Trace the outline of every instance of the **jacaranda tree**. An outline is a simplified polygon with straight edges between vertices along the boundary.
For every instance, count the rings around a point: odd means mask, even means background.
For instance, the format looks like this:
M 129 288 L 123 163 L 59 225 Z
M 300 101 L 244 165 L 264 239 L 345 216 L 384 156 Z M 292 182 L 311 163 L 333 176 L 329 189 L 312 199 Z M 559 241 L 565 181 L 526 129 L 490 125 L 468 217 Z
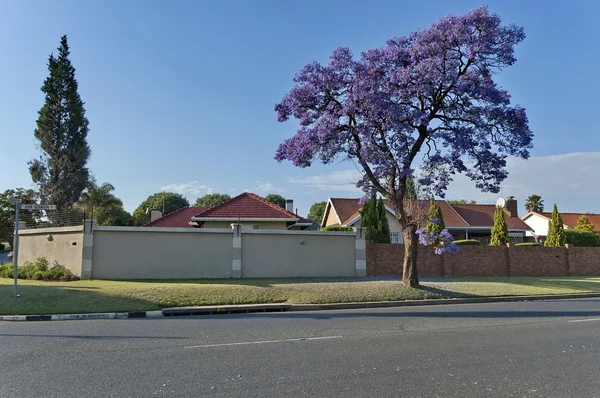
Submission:
M 455 173 L 465 173 L 481 191 L 497 193 L 501 182 L 507 177 L 505 158 L 509 155 L 528 159 L 533 135 L 529 128 L 525 108 L 511 105 L 509 93 L 492 80 L 496 73 L 515 63 L 514 47 L 525 38 L 523 27 L 502 26 L 500 17 L 481 6 L 462 16 L 446 16 L 427 28 L 403 37 L 393 37 L 383 47 L 367 50 L 356 60 L 347 47 L 334 50 L 327 65 L 313 62 L 305 66 L 294 78 L 295 85 L 275 107 L 280 123 L 292 117 L 299 119 L 300 126 L 295 135 L 281 143 L 274 158 L 279 161 L 288 160 L 298 167 L 309 167 L 316 159 L 328 164 L 337 158 L 354 161 L 362 168 L 363 177 L 357 184 L 370 198 L 370 191 L 375 190 L 392 202 L 397 220 L 402 228 L 405 247 L 403 283 L 416 288 L 419 284 L 416 262 L 418 220 L 411 216 L 406 203 L 407 179 L 415 177 L 419 186 L 441 197 Z

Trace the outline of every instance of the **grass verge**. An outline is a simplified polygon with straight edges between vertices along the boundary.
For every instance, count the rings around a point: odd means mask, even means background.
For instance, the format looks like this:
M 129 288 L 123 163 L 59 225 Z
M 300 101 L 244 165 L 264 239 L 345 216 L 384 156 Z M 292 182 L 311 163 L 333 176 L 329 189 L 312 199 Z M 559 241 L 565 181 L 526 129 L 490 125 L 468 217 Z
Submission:
M 367 278 L 359 279 L 342 278 L 332 279 L 270 279 L 212 280 L 144 281 L 114 281 L 86 280 L 70 282 L 50 282 L 19 280 L 19 291 L 21 298 L 12 298 L 12 279 L 0 279 L 0 315 L 7 315 L 147 311 L 166 307 L 227 304 L 278 303 L 310 303 L 361 302 L 485 296 L 535 295 L 573 293 L 600 292 L 600 278 L 562 277 L 558 278 L 423 278 L 421 289 L 405 289 L 399 280 L 390 278 L 382 279 Z

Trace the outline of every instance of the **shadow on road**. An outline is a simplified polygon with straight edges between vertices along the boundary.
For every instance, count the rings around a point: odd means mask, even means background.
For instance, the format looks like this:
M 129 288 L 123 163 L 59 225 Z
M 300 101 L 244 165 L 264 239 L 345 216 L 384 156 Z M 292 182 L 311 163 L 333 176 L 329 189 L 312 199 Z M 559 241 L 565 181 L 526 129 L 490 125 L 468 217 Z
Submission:
M 158 336 L 131 336 L 109 335 L 105 336 L 83 335 L 58 335 L 36 334 L 26 334 L 20 333 L 16 334 L 10 333 L 0 333 L 0 337 L 29 337 L 52 338 L 69 338 L 73 339 L 94 340 L 103 340 L 136 339 L 157 339 L 174 340 L 189 339 L 186 337 L 180 337 Z

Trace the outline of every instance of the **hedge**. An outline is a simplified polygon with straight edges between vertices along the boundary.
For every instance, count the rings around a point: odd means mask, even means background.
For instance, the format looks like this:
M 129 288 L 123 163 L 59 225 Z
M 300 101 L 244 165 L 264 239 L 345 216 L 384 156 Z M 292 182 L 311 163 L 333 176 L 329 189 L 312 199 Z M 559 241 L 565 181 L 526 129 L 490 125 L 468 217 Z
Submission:
M 593 232 L 581 231 L 570 229 L 564 229 L 566 244 L 571 244 L 577 247 L 600 247 L 600 236 Z
M 526 242 L 524 243 L 518 243 L 514 245 L 517 246 L 541 246 L 543 247 L 544 245 L 539 243 L 533 242 Z
M 330 226 L 322 229 L 322 231 L 329 232 L 349 231 L 351 232 L 355 230 L 351 227 L 347 226 Z
M 457 245 L 465 245 L 465 246 L 469 245 L 478 246 L 482 245 L 480 241 L 473 239 L 468 239 L 466 240 L 456 240 L 452 242 L 456 244 Z

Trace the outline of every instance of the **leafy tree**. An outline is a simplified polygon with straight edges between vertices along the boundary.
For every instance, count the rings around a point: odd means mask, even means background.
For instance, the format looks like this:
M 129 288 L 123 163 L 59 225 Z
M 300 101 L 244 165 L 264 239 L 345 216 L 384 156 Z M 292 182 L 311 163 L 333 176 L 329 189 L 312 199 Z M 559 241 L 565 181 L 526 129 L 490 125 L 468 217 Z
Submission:
M 529 196 L 526 200 L 525 207 L 528 213 L 529 212 L 543 212 L 544 210 L 544 205 L 543 200 L 541 196 L 536 194 L 534 194 Z
M 322 202 L 318 202 L 313 204 L 310 209 L 308 215 L 308 219 L 320 224 L 322 222 L 327 202 L 323 201 Z
M 450 204 L 476 204 L 478 203 L 474 200 L 471 200 L 462 199 L 458 200 L 448 200 L 446 201 Z
M 406 183 L 406 191 L 405 198 L 409 200 L 415 200 L 418 198 L 417 194 L 416 185 L 414 179 L 415 178 L 407 178 Z
M 525 37 L 522 27 L 501 25 L 501 18 L 482 5 L 463 16 L 446 16 L 427 29 L 416 31 L 408 36 L 391 38 L 383 47 L 366 51 L 356 60 L 348 48 L 335 49 L 326 65 L 315 62 L 306 65 L 294 78 L 295 85 L 275 107 L 280 123 L 292 117 L 299 119 L 300 127 L 294 136 L 280 144 L 274 158 L 278 161 L 288 160 L 298 167 L 308 167 L 317 159 L 327 164 L 338 158 L 355 162 L 364 174 L 357 184 L 368 195 L 373 189 L 391 202 L 404 237 L 405 249 L 403 268 L 403 284 L 416 288 L 419 284 L 417 268 L 417 229 L 419 221 L 406 209 L 407 179 L 412 178 L 418 161 L 421 172 L 417 182 L 425 190 L 441 196 L 455 173 L 466 173 L 482 191 L 497 193 L 506 176 L 506 156 L 528 158 L 533 135 L 529 128 L 525 109 L 510 104 L 510 95 L 493 81 L 494 74 L 515 63 L 514 49 Z
M 268 201 L 275 204 L 280 207 L 284 208 L 285 210 L 286 206 L 286 199 L 281 196 L 277 194 L 269 194 L 264 198 Z
M 66 36 L 62 36 L 58 52 L 58 56 L 50 55 L 48 63 L 49 75 L 46 79 L 41 89 L 45 95 L 45 104 L 40 110 L 34 135 L 37 140 L 42 152 L 40 158 L 29 162 L 29 168 L 32 179 L 39 187 L 39 194 L 42 202 L 56 204 L 59 211 L 68 211 L 79 199 L 90 179 L 90 175 L 87 165 L 90 154 L 90 148 L 87 142 L 88 128 L 88 121 L 85 115 L 84 104 L 78 93 L 78 84 L 75 78 L 75 69 L 68 58 L 70 53 Z
M 575 230 L 589 232 L 594 232 L 595 228 L 595 226 L 591 223 L 589 219 L 586 215 L 582 215 L 577 221 L 575 228 Z
M 163 215 L 185 207 L 189 207 L 189 202 L 182 195 L 175 193 L 162 192 L 151 195 L 136 208 L 133 213 L 133 225 L 140 226 L 150 221 L 150 211 L 154 209 L 162 211 L 164 210 Z
M 433 198 L 430 202 L 430 207 L 427 216 L 427 224 L 424 232 L 439 234 L 445 229 L 445 225 L 441 208 L 437 205 Z
M 15 210 L 14 205 L 10 201 L 11 198 L 18 198 L 20 203 L 28 204 L 35 203 L 35 192 L 32 190 L 28 190 L 21 188 L 7 190 L 0 194 L 0 242 L 8 242 L 8 243 L 12 249 L 14 235 L 15 223 Z M 29 226 L 34 226 L 41 215 L 39 211 L 20 210 L 20 221 L 24 221 Z
M 490 246 L 500 246 L 504 245 L 509 242 L 509 238 L 508 229 L 505 218 L 504 211 L 503 207 L 497 205 L 494 216 L 494 224 L 491 231 L 491 237 Z
M 194 206 L 199 207 L 209 208 L 214 207 L 223 203 L 231 199 L 231 196 L 227 194 L 214 193 L 212 194 L 207 194 L 202 197 L 197 199 Z
M 548 234 L 543 246 L 548 246 L 555 247 L 562 246 L 566 243 L 565 236 L 564 225 L 556 204 L 554 204 L 551 221 L 549 223 L 548 230 Z
M 103 226 L 107 225 L 126 226 L 131 225 L 131 215 L 123 209 L 123 202 L 112 193 L 115 189 L 113 185 L 109 183 L 104 183 L 99 186 L 94 182 L 91 182 L 86 191 L 82 194 L 77 206 L 93 217 L 94 221 L 97 225 Z
M 133 226 L 133 216 L 122 207 L 114 207 L 108 209 L 103 215 L 103 219 L 99 220 L 103 223 L 99 225 L 122 226 Z

